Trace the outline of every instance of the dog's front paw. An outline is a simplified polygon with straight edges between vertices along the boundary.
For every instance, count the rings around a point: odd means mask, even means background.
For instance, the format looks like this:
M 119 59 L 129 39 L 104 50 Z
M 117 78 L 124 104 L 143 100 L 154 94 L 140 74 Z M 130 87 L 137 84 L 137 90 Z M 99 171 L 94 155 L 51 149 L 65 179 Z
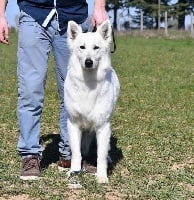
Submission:
M 108 183 L 108 178 L 103 176 L 97 176 L 97 183 L 102 184 Z
M 66 172 L 67 177 L 69 178 L 71 175 L 71 171 L 69 170 L 70 171 Z

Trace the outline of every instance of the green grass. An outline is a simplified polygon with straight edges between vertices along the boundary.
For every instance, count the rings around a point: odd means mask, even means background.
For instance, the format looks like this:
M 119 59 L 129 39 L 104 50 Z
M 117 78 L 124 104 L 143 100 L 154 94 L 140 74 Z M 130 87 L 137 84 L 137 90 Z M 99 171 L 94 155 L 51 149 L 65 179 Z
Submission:
M 189 200 L 194 199 L 194 159 L 193 155 L 194 131 L 194 41 L 188 38 L 182 39 L 150 38 L 122 36 L 117 37 L 117 51 L 112 56 L 112 63 L 118 74 L 121 85 L 121 91 L 118 103 L 112 121 L 112 155 L 115 165 L 109 176 L 110 183 L 106 185 L 97 185 L 93 176 L 85 174 L 83 178 L 84 189 L 79 191 L 73 191 L 66 188 L 67 178 L 65 173 L 57 172 L 57 152 L 59 103 L 54 72 L 52 55 L 49 61 L 49 71 L 46 90 L 45 105 L 42 117 L 41 138 L 45 150 L 44 154 L 49 167 L 42 172 L 43 178 L 37 182 L 26 182 L 19 180 L 18 173 L 20 166 L 20 158 L 17 153 L 16 148 L 18 133 L 18 129 L 16 113 L 17 97 L 17 79 L 16 75 L 17 55 L 17 35 L 12 32 L 9 46 L 0 45 L 0 96 L 1 100 L 0 109 L 1 114 L 0 137 L 0 200 L 15 196 L 19 199 L 41 199 L 45 200 L 87 199 L 100 199 L 117 200 L 121 199 L 154 200 Z

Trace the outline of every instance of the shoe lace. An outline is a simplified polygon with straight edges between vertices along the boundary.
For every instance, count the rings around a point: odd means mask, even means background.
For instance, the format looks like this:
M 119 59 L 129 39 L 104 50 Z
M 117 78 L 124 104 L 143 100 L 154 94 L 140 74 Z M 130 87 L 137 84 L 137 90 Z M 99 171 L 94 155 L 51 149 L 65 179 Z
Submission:
M 38 156 L 32 156 L 28 158 L 25 158 L 25 159 L 23 163 L 23 167 L 25 171 L 29 170 L 30 169 L 39 167 L 39 160 Z

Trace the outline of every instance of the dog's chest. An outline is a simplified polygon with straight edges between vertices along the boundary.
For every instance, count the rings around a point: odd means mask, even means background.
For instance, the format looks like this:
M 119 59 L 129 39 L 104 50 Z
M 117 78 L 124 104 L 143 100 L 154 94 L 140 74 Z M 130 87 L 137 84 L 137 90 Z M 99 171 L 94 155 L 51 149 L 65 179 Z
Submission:
M 107 120 L 109 117 L 111 113 L 110 103 L 111 101 L 109 93 L 110 92 L 107 83 L 102 84 L 97 84 L 95 88 L 88 87 L 87 85 L 81 83 L 77 84 L 71 82 L 71 87 L 69 87 L 69 92 L 68 90 L 64 91 L 66 92 L 66 101 L 67 109 L 71 117 L 83 126 L 85 127 L 92 126 L 102 123 L 102 122 Z
M 80 85 L 74 87 L 74 91 L 72 93 L 72 100 L 74 103 L 72 104 L 72 108 L 73 106 L 75 112 L 79 113 L 86 116 L 94 114 L 94 115 L 98 115 L 97 114 L 96 108 L 99 107 L 100 99 L 104 98 L 103 97 L 101 93 L 99 88 L 93 89 L 91 89 L 82 85 Z

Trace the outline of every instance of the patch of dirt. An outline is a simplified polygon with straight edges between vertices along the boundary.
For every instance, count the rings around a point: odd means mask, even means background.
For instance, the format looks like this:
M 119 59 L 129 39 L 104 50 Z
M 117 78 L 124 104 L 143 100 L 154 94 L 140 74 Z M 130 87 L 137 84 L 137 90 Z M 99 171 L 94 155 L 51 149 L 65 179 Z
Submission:
M 174 163 L 172 167 L 171 168 L 172 171 L 175 171 L 182 170 L 186 167 L 190 168 L 194 168 L 194 158 L 191 158 L 187 160 L 183 163 Z
M 188 191 L 193 192 L 194 192 L 194 185 L 182 183 L 179 183 L 180 186 L 184 186 Z
M 22 194 L 24 195 L 19 195 L 11 197 L 6 198 L 0 197 L 0 200 L 33 200 L 32 197 L 31 199 L 29 195 Z
M 151 176 L 147 179 L 149 180 L 147 186 L 148 188 L 150 185 L 154 185 L 155 184 L 159 181 L 164 178 L 164 175 L 162 174 L 156 174 L 158 175 Z

